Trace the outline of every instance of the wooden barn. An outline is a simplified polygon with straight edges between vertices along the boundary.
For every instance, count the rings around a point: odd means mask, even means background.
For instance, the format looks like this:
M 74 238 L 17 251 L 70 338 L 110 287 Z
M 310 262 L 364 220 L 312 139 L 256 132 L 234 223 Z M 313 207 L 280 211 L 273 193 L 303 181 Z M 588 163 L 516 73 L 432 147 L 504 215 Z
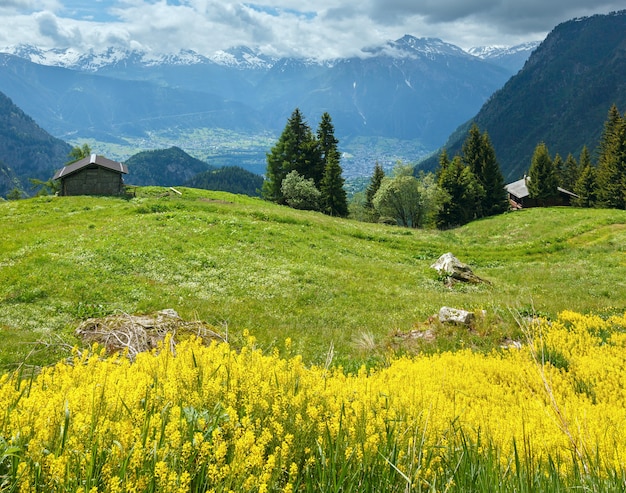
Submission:
M 64 196 L 77 195 L 122 195 L 125 191 L 123 179 L 122 175 L 128 173 L 128 169 L 124 164 L 111 160 L 99 155 L 91 154 L 91 155 L 68 165 L 55 173 L 53 180 L 60 180 L 61 184 L 59 194 Z
M 526 175 L 524 178 L 515 182 L 506 185 L 505 188 L 508 192 L 509 202 L 512 209 L 518 209 L 534 207 L 567 206 L 571 205 L 571 201 L 579 196 L 571 192 L 560 187 L 557 187 L 557 192 L 553 198 L 540 200 L 530 198 L 527 186 L 527 182 L 529 178 Z

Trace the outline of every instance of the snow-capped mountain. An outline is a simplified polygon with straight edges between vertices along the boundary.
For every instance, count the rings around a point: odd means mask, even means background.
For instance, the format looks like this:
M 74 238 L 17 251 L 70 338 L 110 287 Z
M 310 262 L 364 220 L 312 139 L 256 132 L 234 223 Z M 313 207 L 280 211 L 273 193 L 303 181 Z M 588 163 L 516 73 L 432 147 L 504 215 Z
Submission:
M 73 48 L 59 49 L 42 49 L 24 44 L 4 47 L 0 52 L 15 55 L 41 65 L 61 67 L 86 72 L 97 72 L 107 67 L 125 65 L 152 67 L 159 65 L 180 66 L 188 66 L 214 63 L 218 65 L 243 69 L 269 69 L 277 59 L 265 56 L 246 47 L 239 47 L 218 51 L 209 57 L 199 54 L 192 50 L 181 50 L 177 53 L 163 54 L 152 54 L 144 51 L 115 48 L 98 51 L 92 49 L 87 52 L 80 52 Z
M 177 53 L 163 54 L 155 54 L 144 51 L 111 47 L 100 51 L 91 49 L 86 52 L 81 52 L 73 48 L 58 49 L 43 49 L 29 45 L 22 44 L 0 48 L 0 52 L 15 55 L 41 65 L 61 67 L 79 71 L 96 73 L 115 66 L 154 67 L 159 65 L 178 66 L 187 66 L 211 64 L 244 70 L 269 70 L 282 58 L 269 56 L 246 46 L 240 46 L 218 51 L 206 56 L 191 50 L 181 50 Z M 442 56 L 463 57 L 469 54 L 486 60 L 498 60 L 521 54 L 528 56 L 538 43 L 528 43 L 512 47 L 493 46 L 472 48 L 466 52 L 459 47 L 436 38 L 418 38 L 408 34 L 397 40 L 362 49 L 362 58 L 369 58 L 373 56 L 385 56 L 393 58 L 425 58 L 433 60 Z M 333 66 L 338 60 L 296 59 L 307 66 L 314 65 Z
M 513 46 L 505 46 L 497 45 L 473 47 L 467 50 L 467 52 L 482 59 L 499 58 L 517 54 L 521 52 L 530 54 L 540 43 L 540 41 L 532 41 Z
M 131 60 L 140 61 L 147 61 L 146 54 L 134 51 L 115 48 L 109 48 L 106 50 L 98 52 L 91 50 L 87 52 L 79 52 L 78 50 L 71 48 L 60 49 L 56 48 L 50 49 L 42 49 L 28 45 L 21 44 L 4 48 L 1 52 L 15 55 L 40 65 L 60 67 L 87 72 L 96 72 L 103 67 L 113 65 L 120 63 L 127 63 Z
M 410 35 L 406 35 L 399 39 L 394 41 L 389 41 L 383 45 L 371 47 L 362 50 L 369 56 L 374 55 L 378 56 L 383 55 L 395 58 L 427 58 L 433 60 L 438 57 L 450 56 L 457 57 L 466 57 L 467 53 L 457 46 L 443 41 L 438 38 L 418 38 Z
M 466 51 L 472 55 L 495 64 L 509 69 L 515 72 L 522 68 L 525 62 L 531 54 L 539 45 L 542 41 L 532 41 L 513 46 L 503 46 L 499 45 L 472 47 Z
M 511 72 L 467 53 L 458 47 L 435 38 L 420 38 L 408 36 L 363 50 L 360 56 L 330 60 L 295 58 L 273 58 L 247 47 L 238 47 L 204 56 L 191 51 L 162 55 L 112 48 L 99 52 L 78 53 L 74 50 L 45 50 L 24 46 L 0 51 L 0 90 L 56 136 L 119 142 L 127 136 L 133 139 L 166 131 L 187 135 L 195 129 L 226 129 L 249 135 L 279 132 L 296 106 L 314 122 L 325 110 L 331 114 L 339 138 L 365 139 L 378 138 L 411 141 L 414 151 L 398 158 L 410 160 L 437 147 L 458 125 L 474 115 L 485 101 L 509 79 Z M 370 165 L 371 155 L 363 151 L 363 166 Z M 264 149 L 258 162 L 264 163 Z
M 98 73 L 126 78 L 135 78 L 134 75 L 126 77 L 121 72 L 137 70 L 149 67 L 184 67 L 213 66 L 259 73 L 267 72 L 279 62 L 284 65 L 285 59 L 266 55 L 249 47 L 240 46 L 218 51 L 206 56 L 191 50 L 181 50 L 177 53 L 163 54 L 156 54 L 143 51 L 113 47 L 99 51 L 91 49 L 84 53 L 73 48 L 57 49 L 43 49 L 29 45 L 21 44 L 0 48 L 0 52 L 14 55 L 40 65 L 60 67 L 83 72 Z M 514 46 L 489 46 L 473 47 L 466 51 L 455 45 L 445 42 L 438 38 L 421 38 L 406 35 L 399 39 L 374 46 L 363 48 L 360 58 L 385 57 L 400 59 L 425 59 L 434 60 L 444 57 L 453 57 L 460 58 L 472 56 L 505 68 L 512 74 L 517 72 L 540 42 L 529 42 Z M 293 59 L 291 61 L 302 66 L 323 66 L 330 68 L 342 60 Z
M 240 46 L 224 50 L 220 50 L 214 53 L 209 59 L 219 65 L 242 69 L 269 69 L 276 63 L 277 58 L 267 56 L 255 51 L 248 47 Z

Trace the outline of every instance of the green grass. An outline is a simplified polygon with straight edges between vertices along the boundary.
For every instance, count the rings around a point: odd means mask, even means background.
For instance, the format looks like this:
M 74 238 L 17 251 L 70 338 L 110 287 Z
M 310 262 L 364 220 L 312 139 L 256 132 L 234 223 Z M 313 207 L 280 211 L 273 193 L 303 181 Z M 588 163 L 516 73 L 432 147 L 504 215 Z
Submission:
M 350 369 L 383 360 L 390 351 L 436 351 L 470 346 L 486 351 L 507 337 L 516 337 L 518 330 L 510 310 L 555 316 L 561 309 L 608 314 L 626 309 L 626 211 L 557 208 L 526 210 L 476 222 L 451 231 L 412 230 L 332 218 L 316 213 L 292 210 L 257 199 L 217 192 L 184 189 L 182 198 L 159 188 L 141 188 L 136 198 L 46 197 L 0 203 L 0 327 L 3 343 L 0 347 L 0 365 L 5 369 L 17 366 L 33 349 L 33 341 L 60 338 L 74 345 L 73 331 L 83 319 L 117 312 L 142 313 L 173 307 L 183 318 L 207 321 L 236 342 L 245 328 L 257 337 L 263 348 L 282 350 L 285 338 L 292 337 L 295 350 L 311 363 L 324 364 L 332 345 L 335 363 Z M 473 331 L 435 326 L 439 336 L 434 342 L 410 346 L 400 337 L 426 321 L 444 305 L 488 312 Z M 430 265 L 443 253 L 451 251 L 491 284 L 445 288 Z M 39 351 L 28 360 L 35 365 L 59 359 L 54 351 Z

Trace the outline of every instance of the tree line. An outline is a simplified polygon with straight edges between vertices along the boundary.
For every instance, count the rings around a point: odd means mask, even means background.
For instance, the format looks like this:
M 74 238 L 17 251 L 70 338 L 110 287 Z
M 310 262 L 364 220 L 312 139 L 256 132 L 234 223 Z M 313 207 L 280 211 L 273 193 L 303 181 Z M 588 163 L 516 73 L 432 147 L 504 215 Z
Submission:
M 281 204 L 285 204 L 294 208 L 319 211 L 334 216 L 344 217 L 348 215 L 348 206 L 338 148 L 338 141 L 335 136 L 331 116 L 327 113 L 323 114 L 315 135 L 297 107 L 291 115 L 280 137 L 267 156 L 267 168 L 262 190 L 262 198 Z
M 364 193 L 356 194 L 350 204 L 350 213 L 355 218 L 368 221 L 386 222 L 416 228 L 434 225 L 443 228 L 461 225 L 475 219 L 504 212 L 508 207 L 504 181 L 493 147 L 486 132 L 481 134 L 477 126 L 473 126 L 463 147 L 462 153 L 450 160 L 445 152 L 440 156 L 440 166 L 436 174 L 423 172 L 415 177 L 414 166 L 398 162 L 390 175 L 386 175 L 381 165 L 376 163 L 373 175 Z M 349 211 L 340 162 L 340 155 L 330 115 L 324 112 L 315 136 L 297 107 L 290 117 L 280 137 L 267 156 L 267 170 L 261 194 L 265 199 L 300 209 L 316 210 L 332 215 L 346 217 Z
M 462 225 L 473 220 L 505 212 L 509 208 L 503 176 L 488 134 L 474 125 L 470 130 L 460 152 L 451 159 L 445 150 L 439 155 L 439 165 L 436 173 L 414 173 L 413 166 L 397 163 L 390 175 L 386 175 L 381 165 L 376 163 L 372 177 L 362 196 L 355 195 L 351 209 L 354 216 L 364 220 L 391 223 L 414 228 L 433 226 L 443 229 Z
M 578 162 L 570 153 L 564 161 L 558 153 L 552 158 L 545 143 L 539 143 L 534 151 L 528 176 L 528 189 L 530 198 L 540 201 L 548 201 L 558 196 L 558 186 L 577 195 L 572 201 L 572 205 L 580 207 L 592 207 L 626 209 L 626 114 L 622 116 L 615 104 L 609 110 L 597 151 L 597 157 L 594 163 L 586 146 L 582 149 Z
M 347 216 L 366 221 L 390 223 L 415 228 L 434 226 L 443 229 L 459 226 L 480 218 L 492 216 L 509 210 L 509 202 L 503 176 L 488 134 L 474 124 L 469 131 L 460 153 L 450 159 L 445 148 L 439 156 L 439 165 L 435 173 L 415 173 L 413 166 L 398 162 L 389 175 L 377 161 L 366 189 L 358 193 L 347 203 L 339 164 L 340 156 L 330 116 L 325 112 L 315 136 L 297 108 L 291 116 L 278 142 L 267 156 L 267 173 L 263 188 L 263 198 L 302 209 L 318 210 L 332 215 Z M 554 203 L 562 188 L 575 194 L 572 205 L 582 207 L 626 208 L 626 117 L 613 105 L 609 111 L 594 163 L 587 147 L 583 147 L 578 162 L 571 153 L 564 159 L 557 155 L 552 158 L 545 143 L 538 144 L 531 160 L 527 179 L 528 195 L 540 205 Z

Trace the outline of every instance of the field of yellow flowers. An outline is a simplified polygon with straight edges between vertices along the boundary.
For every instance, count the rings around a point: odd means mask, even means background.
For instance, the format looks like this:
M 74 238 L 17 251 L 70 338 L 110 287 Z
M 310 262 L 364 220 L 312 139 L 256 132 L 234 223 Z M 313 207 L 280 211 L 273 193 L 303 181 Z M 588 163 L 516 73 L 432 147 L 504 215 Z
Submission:
M 122 355 L 107 357 L 97 348 L 55 365 L 30 378 L 6 374 L 0 378 L 0 491 L 118 492 L 415 491 L 550 491 L 577 487 L 601 491 L 623 491 L 626 485 L 626 314 L 606 319 L 564 311 L 556 320 L 522 321 L 528 338 L 520 348 L 500 349 L 487 355 L 464 351 L 392 360 L 385 368 L 348 375 L 339 368 L 307 367 L 297 355 L 285 358 L 256 350 L 253 336 L 239 352 L 222 342 L 203 347 L 196 339 L 179 343 L 173 352 L 168 349 L 141 354 L 132 362 Z

